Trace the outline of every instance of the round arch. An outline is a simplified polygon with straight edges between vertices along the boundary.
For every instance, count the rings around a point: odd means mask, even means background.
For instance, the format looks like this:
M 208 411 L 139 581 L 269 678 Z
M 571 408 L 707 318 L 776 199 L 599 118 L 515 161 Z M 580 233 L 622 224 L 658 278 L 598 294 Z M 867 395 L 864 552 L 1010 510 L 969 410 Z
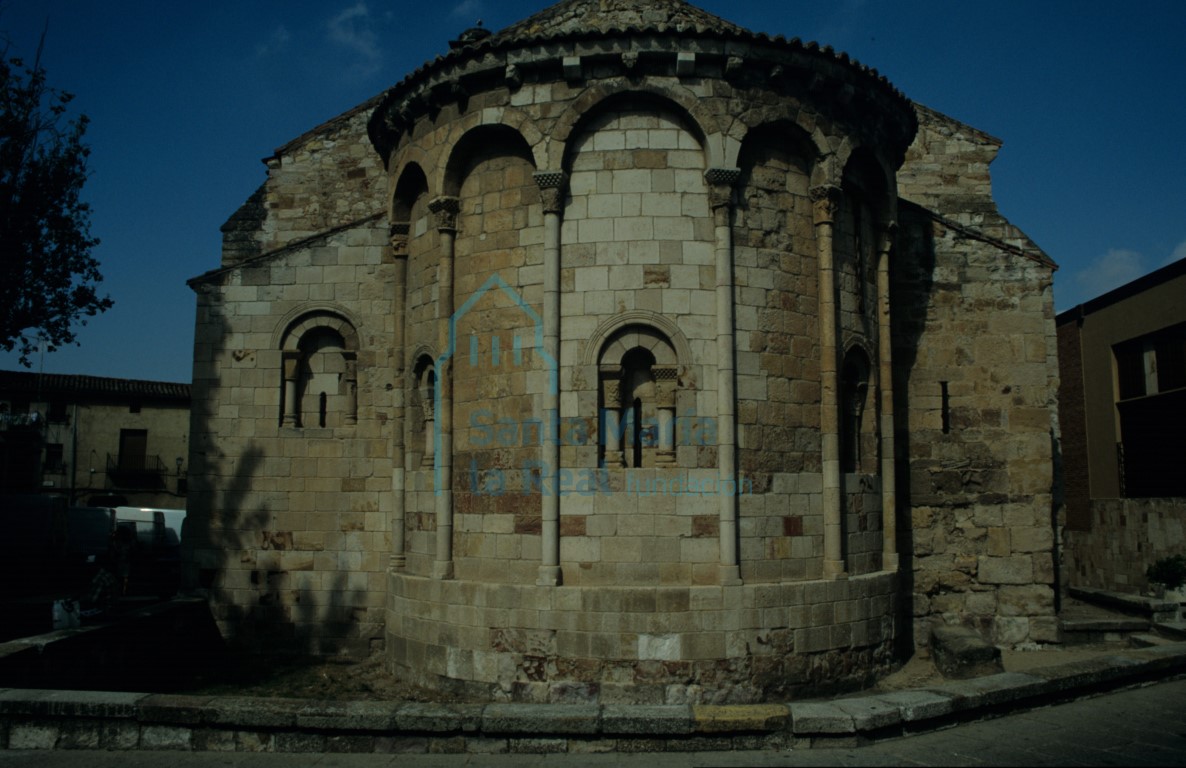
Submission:
M 614 103 L 632 98 L 645 100 L 677 115 L 696 136 L 705 154 L 706 167 L 715 167 L 721 165 L 726 154 L 717 117 L 705 108 L 702 101 L 686 88 L 667 87 L 651 84 L 637 84 L 621 82 L 607 82 L 588 88 L 561 113 L 551 134 L 547 152 L 547 169 L 564 168 L 570 151 L 570 141 L 586 123 L 612 107 Z
M 590 337 L 584 351 L 581 364 L 587 366 L 591 365 L 596 366 L 603 355 L 603 347 L 618 332 L 630 326 L 651 327 L 667 338 L 671 344 L 676 358 L 674 363 L 687 370 L 692 364 L 692 352 L 686 337 L 674 323 L 662 315 L 644 310 L 633 310 L 616 315 L 602 322 Z
M 438 130 L 428 139 L 429 143 L 443 144 L 444 148 L 440 156 L 446 158 L 444 162 L 434 166 L 430 176 L 430 187 L 444 195 L 456 195 L 461 182 L 456 177 L 456 171 L 468 148 L 474 145 L 475 136 L 489 136 L 488 131 L 500 131 L 499 135 L 513 137 L 512 143 L 520 145 L 537 169 L 545 156 L 544 148 L 545 138 L 528 115 L 513 107 L 492 107 L 466 114 L 458 120 Z
M 736 144 L 738 153 L 743 144 L 755 134 L 760 134 L 771 130 L 786 131 L 790 136 L 791 144 L 809 160 L 813 168 L 819 163 L 820 159 L 832 154 L 833 150 L 826 135 L 815 120 L 808 126 L 800 122 L 800 110 L 785 106 L 766 105 L 743 112 L 729 128 L 730 137 Z M 738 162 L 736 154 L 727 160 L 734 165 Z
M 287 351 L 296 351 L 301 337 L 312 328 L 323 327 L 333 329 L 341 335 L 347 351 L 357 352 L 360 347 L 358 331 L 359 323 L 348 310 L 340 305 L 325 303 L 326 304 L 306 305 L 290 311 L 279 323 L 273 335 L 272 348 Z
M 858 190 L 866 200 L 874 206 L 874 212 L 878 222 L 888 222 L 896 219 L 896 210 L 895 175 L 887 166 L 878 152 L 868 147 L 860 145 L 851 145 L 847 143 L 841 148 L 847 151 L 846 155 L 838 155 L 838 160 L 843 156 L 842 189 L 849 191 Z
M 419 148 L 410 148 L 408 154 L 415 157 L 404 156 L 399 172 L 395 175 L 389 207 L 389 219 L 392 223 L 409 221 L 412 206 L 419 197 L 430 193 L 428 181 L 429 173 L 424 169 L 431 168 L 431 160 Z

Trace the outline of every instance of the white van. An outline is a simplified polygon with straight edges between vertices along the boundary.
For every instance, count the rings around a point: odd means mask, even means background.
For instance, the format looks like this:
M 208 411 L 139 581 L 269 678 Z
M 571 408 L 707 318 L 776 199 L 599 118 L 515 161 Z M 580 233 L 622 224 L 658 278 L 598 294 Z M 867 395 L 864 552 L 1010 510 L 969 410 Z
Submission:
M 121 506 L 115 508 L 114 514 L 115 526 L 126 525 L 135 528 L 138 545 L 158 550 L 179 548 L 181 543 L 183 525 L 186 515 L 186 510 Z

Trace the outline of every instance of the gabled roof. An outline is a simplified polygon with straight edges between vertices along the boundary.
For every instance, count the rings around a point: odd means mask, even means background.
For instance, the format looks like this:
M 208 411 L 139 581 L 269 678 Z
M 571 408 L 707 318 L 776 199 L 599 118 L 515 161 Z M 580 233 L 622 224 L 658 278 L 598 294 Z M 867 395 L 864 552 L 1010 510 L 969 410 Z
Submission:
M 46 374 L 22 371 L 0 371 L 0 396 L 15 393 L 26 395 L 40 395 L 44 398 L 55 396 L 75 399 L 90 398 L 109 400 L 128 400 L 137 399 L 163 401 L 189 402 L 191 398 L 191 386 L 187 383 L 180 383 L 137 380 L 66 374 Z

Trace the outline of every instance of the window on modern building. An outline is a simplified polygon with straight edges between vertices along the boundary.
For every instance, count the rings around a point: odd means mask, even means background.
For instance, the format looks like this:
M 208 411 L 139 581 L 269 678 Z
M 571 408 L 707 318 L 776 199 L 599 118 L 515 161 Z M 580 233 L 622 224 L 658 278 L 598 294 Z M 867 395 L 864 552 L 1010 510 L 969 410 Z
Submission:
M 1186 388 L 1186 322 L 1117 344 L 1113 348 L 1117 386 L 1117 400 L 1124 400 Z
M 1157 369 L 1158 391 L 1165 392 L 1186 387 L 1186 324 L 1166 330 L 1155 339 L 1155 354 Z
M 1186 464 L 1186 434 L 1179 427 L 1186 419 L 1186 322 L 1117 344 L 1113 348 L 1117 388 L 1116 405 L 1119 431 L 1117 448 L 1118 468 L 1122 495 L 1128 497 L 1174 497 L 1186 495 L 1186 475 L 1180 471 Z
M 50 423 L 63 423 L 67 422 L 68 418 L 67 406 L 64 400 L 58 399 L 54 399 L 49 402 L 47 410 L 47 421 Z
M 1113 349 L 1116 367 L 1118 390 L 1118 399 L 1123 400 L 1146 395 L 1146 383 L 1144 343 L 1139 339 L 1116 345 Z
M 62 444 L 58 443 L 47 443 L 45 446 L 45 455 L 43 467 L 45 473 L 61 474 L 65 472 L 64 455 L 64 448 Z

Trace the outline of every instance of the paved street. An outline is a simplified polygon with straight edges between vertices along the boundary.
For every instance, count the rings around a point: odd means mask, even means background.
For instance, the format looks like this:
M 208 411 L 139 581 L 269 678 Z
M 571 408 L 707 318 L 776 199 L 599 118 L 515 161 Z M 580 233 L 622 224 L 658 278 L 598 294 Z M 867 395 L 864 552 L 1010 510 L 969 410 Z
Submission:
M 0 751 L 0 768 L 34 767 L 63 768 L 119 768 L 168 764 L 172 768 L 307 766 L 346 768 L 456 766 L 621 766 L 660 768 L 667 766 L 875 766 L 890 765 L 965 766 L 1024 765 L 1145 766 L 1186 764 L 1186 680 L 1180 680 L 885 742 L 857 749 L 822 749 L 788 752 L 620 754 L 584 755 L 360 755 L 115 752 L 56 752 Z

